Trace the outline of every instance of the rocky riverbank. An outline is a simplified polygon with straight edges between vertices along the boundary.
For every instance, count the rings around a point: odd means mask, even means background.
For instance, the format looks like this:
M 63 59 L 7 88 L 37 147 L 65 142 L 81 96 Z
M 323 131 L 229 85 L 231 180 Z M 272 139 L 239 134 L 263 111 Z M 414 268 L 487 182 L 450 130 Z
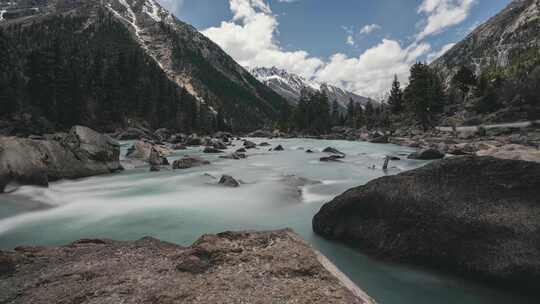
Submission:
M 362 250 L 380 258 L 446 269 L 536 292 L 540 278 L 540 164 L 532 162 L 499 159 L 488 157 L 462 156 L 434 162 L 422 168 L 374 180 L 365 185 L 347 191 L 322 207 L 313 219 L 313 230 L 324 237 L 355 244 Z
M 149 238 L 131 242 L 124 242 L 96 239 L 81 240 L 64 247 L 19 247 L 12 251 L 0 251 L 0 302 L 5 303 L 304 303 L 355 303 L 369 304 L 375 302 L 342 274 L 323 256 L 308 245 L 297 235 L 290 230 L 267 232 L 230 232 L 203 236 L 190 247 L 183 247 Z
M 4 191 L 6 185 L 13 182 L 23 184 L 47 186 L 49 182 L 65 178 L 70 179 L 110 173 L 123 169 L 119 162 L 120 148 L 118 143 L 107 135 L 100 134 L 88 128 L 81 126 L 75 126 L 67 133 L 59 133 L 41 136 L 21 137 L 0 137 L 0 193 Z

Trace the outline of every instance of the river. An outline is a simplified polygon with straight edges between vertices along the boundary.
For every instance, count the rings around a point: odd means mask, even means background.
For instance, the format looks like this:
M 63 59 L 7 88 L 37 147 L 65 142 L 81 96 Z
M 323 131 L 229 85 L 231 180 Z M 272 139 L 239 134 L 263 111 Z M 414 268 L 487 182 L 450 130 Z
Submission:
M 324 203 L 351 187 L 360 185 L 386 174 L 395 174 L 426 164 L 420 161 L 407 160 L 406 156 L 412 149 L 391 145 L 381 145 L 358 142 L 305 139 L 266 140 L 274 146 L 281 143 L 286 151 L 271 153 L 268 149 L 250 150 L 248 160 L 220 160 L 217 155 L 203 155 L 213 163 L 208 166 L 179 171 L 164 170 L 156 173 L 149 172 L 148 167 L 128 169 L 121 173 L 72 181 L 53 182 L 49 188 L 21 187 L 14 192 L 0 196 L 0 248 L 9 249 L 19 245 L 62 245 L 81 238 L 105 238 L 129 240 L 150 236 L 188 246 L 204 233 L 215 233 L 227 230 L 266 230 L 290 227 L 321 251 L 357 284 L 380 303 L 386 304 L 403 303 L 427 304 L 438 303 L 535 303 L 534 300 L 442 273 L 374 260 L 345 245 L 321 239 L 312 232 L 311 219 Z M 328 145 L 347 153 L 344 163 L 319 163 L 320 151 Z M 216 184 L 221 174 L 228 174 L 242 181 L 240 188 L 227 188 Z M 391 162 L 388 172 L 381 171 L 384 155 L 399 155 L 403 160 Z M 201 155 L 201 148 L 191 148 L 169 156 L 170 162 L 186 154 Z M 308 154 L 303 149 L 313 149 L 316 153 Z M 129 143 L 123 145 L 124 154 Z M 253 139 L 260 143 L 264 139 Z

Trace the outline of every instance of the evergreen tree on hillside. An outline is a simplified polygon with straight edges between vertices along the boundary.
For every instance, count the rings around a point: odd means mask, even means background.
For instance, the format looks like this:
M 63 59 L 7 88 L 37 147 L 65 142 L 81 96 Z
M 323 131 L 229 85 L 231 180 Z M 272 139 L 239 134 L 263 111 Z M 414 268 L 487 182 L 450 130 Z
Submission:
M 392 113 L 397 114 L 401 112 L 402 111 L 403 97 L 403 92 L 402 92 L 400 83 L 398 79 L 397 75 L 394 75 L 394 80 L 392 84 L 392 88 L 388 99 L 388 103 L 392 112 Z
M 462 66 L 458 71 L 454 77 L 452 79 L 452 84 L 455 85 L 462 93 L 464 97 L 468 92 L 469 92 L 471 87 L 476 85 L 477 81 L 476 77 L 473 71 L 467 67 L 466 66 Z
M 432 72 L 428 65 L 421 63 L 416 63 L 411 68 L 411 73 L 408 86 L 405 90 L 404 95 L 404 100 L 408 111 L 414 116 L 418 123 L 423 129 L 427 129 L 432 126 L 434 115 L 442 111 L 444 104 L 444 93 L 442 84 L 438 76 Z

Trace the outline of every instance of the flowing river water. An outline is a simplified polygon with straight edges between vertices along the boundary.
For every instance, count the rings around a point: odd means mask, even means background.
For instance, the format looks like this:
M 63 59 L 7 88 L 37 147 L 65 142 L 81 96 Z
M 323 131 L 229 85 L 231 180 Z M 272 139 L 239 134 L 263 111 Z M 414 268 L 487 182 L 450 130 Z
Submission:
M 128 169 L 121 173 L 72 181 L 53 182 L 48 189 L 33 187 L 22 187 L 9 194 L 0 195 L 0 249 L 10 249 L 20 245 L 63 245 L 81 238 L 105 238 L 129 240 L 150 236 L 187 246 L 203 234 L 234 230 L 266 230 L 290 227 L 315 247 L 321 251 L 355 282 L 379 303 L 387 304 L 400 303 L 430 304 L 437 303 L 537 303 L 535 300 L 442 273 L 375 260 L 345 245 L 321 239 L 312 232 L 311 219 L 324 203 L 346 190 L 386 174 L 394 174 L 421 166 L 426 162 L 407 160 L 406 156 L 412 149 L 391 145 L 381 145 L 358 142 L 300 139 L 274 140 L 252 139 L 257 143 L 268 141 L 274 146 L 281 143 L 286 151 L 270 152 L 267 147 L 249 151 L 247 160 L 220 160 L 217 155 L 203 155 L 212 165 L 185 170 L 152 172 L 146 167 Z M 323 163 L 318 160 L 323 154 L 319 152 L 329 145 L 347 153 L 344 163 Z M 229 174 L 244 183 L 238 188 L 227 188 L 216 184 L 221 174 Z M 175 152 L 169 158 L 170 162 L 184 155 L 201 155 L 201 147 Z M 389 171 L 381 171 L 384 155 L 399 155 L 403 160 L 391 162 Z M 130 143 L 125 142 L 123 148 L 123 154 Z M 312 154 L 304 152 L 309 148 L 316 152 Z M 239 147 L 239 141 L 231 151 Z

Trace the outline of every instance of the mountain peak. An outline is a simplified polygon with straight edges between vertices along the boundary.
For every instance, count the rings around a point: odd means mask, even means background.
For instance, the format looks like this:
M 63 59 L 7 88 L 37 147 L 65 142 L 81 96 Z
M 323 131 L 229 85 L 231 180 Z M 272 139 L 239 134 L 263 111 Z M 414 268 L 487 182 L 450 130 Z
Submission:
M 248 68 L 252 75 L 275 91 L 289 101 L 293 105 L 297 103 L 301 96 L 301 92 L 305 90 L 309 92 L 323 91 L 328 96 L 330 101 L 336 100 L 341 107 L 345 108 L 351 99 L 355 102 L 365 105 L 368 102 L 372 102 L 372 100 L 366 97 L 361 96 L 343 89 L 326 83 L 322 83 L 308 80 L 301 76 L 297 75 L 276 67 L 256 67 L 252 68 Z

